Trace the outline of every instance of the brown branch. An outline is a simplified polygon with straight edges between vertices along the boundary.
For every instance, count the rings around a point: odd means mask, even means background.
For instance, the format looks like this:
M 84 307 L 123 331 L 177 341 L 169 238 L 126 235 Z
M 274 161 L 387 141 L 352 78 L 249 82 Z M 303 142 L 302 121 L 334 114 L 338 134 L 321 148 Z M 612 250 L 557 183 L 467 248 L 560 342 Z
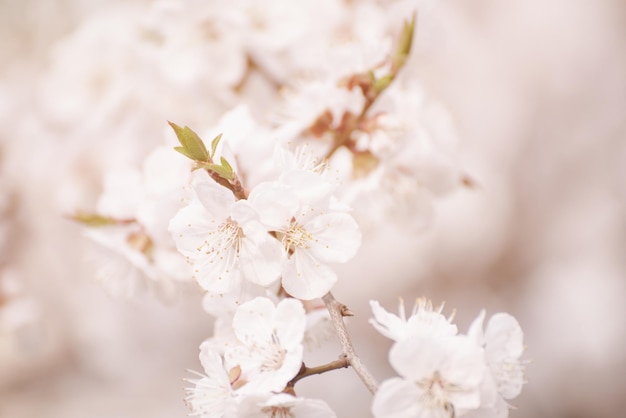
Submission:
M 322 298 L 329 312 L 331 320 L 343 351 L 342 357 L 344 357 L 357 374 L 369 391 L 373 394 L 377 391 L 377 383 L 375 379 L 366 367 L 362 363 L 360 359 L 355 352 L 348 332 L 343 319 L 344 316 L 352 316 L 352 312 L 343 304 L 337 301 L 334 297 L 331 292 L 329 292 Z
M 287 391 L 293 391 L 293 388 L 298 381 L 309 376 L 326 373 L 326 372 L 342 368 L 346 368 L 350 366 L 346 356 L 342 355 L 339 359 L 320 366 L 312 367 L 307 367 L 303 362 L 301 368 L 297 375 L 287 384 Z

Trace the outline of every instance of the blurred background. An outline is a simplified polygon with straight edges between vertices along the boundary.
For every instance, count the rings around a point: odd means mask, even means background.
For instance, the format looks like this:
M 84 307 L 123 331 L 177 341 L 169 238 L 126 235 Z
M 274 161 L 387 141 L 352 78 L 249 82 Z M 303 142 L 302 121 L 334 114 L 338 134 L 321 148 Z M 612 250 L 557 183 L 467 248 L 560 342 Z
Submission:
M 446 304 L 445 314 L 455 309 L 460 330 L 465 330 L 483 307 L 490 314 L 506 310 L 518 319 L 525 333 L 528 383 L 515 401 L 510 417 L 556 418 L 617 417 L 626 409 L 626 173 L 626 4 L 619 0 L 586 1 L 580 0 L 441 0 L 421 17 L 412 71 L 417 72 L 428 94 L 443 103 L 452 113 L 459 136 L 458 162 L 478 186 L 457 191 L 436 202 L 436 218 L 427 232 L 411 237 L 392 227 L 370 234 L 357 257 L 339 270 L 342 278 L 334 294 L 357 314 L 348 324 L 363 360 L 381 380 L 393 375 L 385 360 L 389 343 L 368 325 L 370 299 L 376 299 L 394 313 L 400 296 L 409 304 L 420 295 Z M 186 369 L 200 370 L 197 346 L 211 334 L 211 320 L 201 309 L 201 295 L 190 292 L 175 302 L 165 303 L 147 294 L 126 301 L 108 296 L 94 279 L 93 266 L 85 262 L 86 241 L 79 227 L 64 216 L 77 208 L 92 210 L 102 189 L 103 170 L 117 164 L 139 164 L 149 150 L 164 142 L 167 119 L 210 127 L 233 104 L 252 96 L 272 99 L 262 82 L 249 81 L 242 92 L 228 80 L 233 91 L 215 95 L 213 84 L 191 85 L 176 74 L 158 75 L 144 51 L 131 42 L 137 23 L 171 22 L 150 17 L 151 2 L 58 0 L 38 1 L 0 0 L 0 211 L 0 417 L 106 418 L 186 416 L 183 392 Z M 343 370 L 301 382 L 303 395 L 326 399 L 341 417 L 369 417 L 370 396 L 350 370 Z M 316 359 L 335 358 L 339 349 L 330 343 Z

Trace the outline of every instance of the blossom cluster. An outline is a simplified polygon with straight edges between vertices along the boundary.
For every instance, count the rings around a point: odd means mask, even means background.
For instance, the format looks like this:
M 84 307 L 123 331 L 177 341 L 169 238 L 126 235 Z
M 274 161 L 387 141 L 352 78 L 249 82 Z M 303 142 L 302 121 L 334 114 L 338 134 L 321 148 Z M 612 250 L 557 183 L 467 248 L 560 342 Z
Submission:
M 331 289 L 338 277 L 327 264 L 348 261 L 359 247 L 361 238 L 357 223 L 344 209 L 333 203 L 331 193 L 334 187 L 317 173 L 293 167 L 279 177 L 284 181 L 262 182 L 252 189 L 247 199 L 236 200 L 230 191 L 218 184 L 204 171 L 196 171 L 193 186 L 194 195 L 189 205 L 179 211 L 170 224 L 177 247 L 192 265 L 196 280 L 209 294 L 239 293 L 247 286 L 272 286 L 280 276 L 282 288 L 289 294 L 300 299 L 308 300 L 321 297 Z
M 241 305 L 232 316 L 232 327 L 228 335 L 215 336 L 201 344 L 200 360 L 204 368 L 204 374 L 198 374 L 200 379 L 189 379 L 195 386 L 188 389 L 187 401 L 194 415 L 205 417 L 271 417 L 276 416 L 331 417 L 336 416 L 324 401 L 297 397 L 287 389 L 292 379 L 301 371 L 304 346 L 303 342 L 307 326 L 306 314 L 302 302 L 292 298 L 284 299 L 275 305 L 273 301 L 265 297 L 258 297 Z
M 99 248 L 94 252 L 99 278 L 112 293 L 130 296 L 147 287 L 170 298 L 192 274 L 211 295 L 237 291 L 245 276 L 247 284 L 269 286 L 282 276 L 282 286 L 292 295 L 306 300 L 323 296 L 338 279 L 328 264 L 347 262 L 358 249 L 361 233 L 393 220 L 404 229 L 419 231 L 431 221 L 432 199 L 468 182 L 452 157 L 454 139 L 449 116 L 440 106 L 426 103 L 420 83 L 400 71 L 409 61 L 415 22 L 404 24 L 398 41 L 387 39 L 373 55 L 370 43 L 332 47 L 325 68 L 291 82 L 269 116 L 260 120 L 245 103 L 235 107 L 205 132 L 211 138 L 224 132 L 224 140 L 217 140 L 211 156 L 216 165 L 201 167 L 221 176 L 228 169 L 237 175 L 242 190 L 231 196 L 197 166 L 207 162 L 203 155 L 185 154 L 192 162 L 157 146 L 143 162 L 143 170 L 122 163 L 105 172 L 103 193 L 99 198 L 94 212 L 78 213 L 73 217 L 89 226 L 87 234 Z M 194 272 L 182 266 L 176 249 L 186 257 Z M 169 220 L 182 207 L 186 207 L 170 225 Z M 208 146 L 191 130 L 202 146 Z M 167 230 L 174 234 L 174 244 Z
M 342 318 L 353 314 L 330 293 L 339 279 L 334 265 L 349 262 L 357 253 L 363 237 L 374 228 L 387 227 L 392 219 L 406 231 L 419 232 L 431 221 L 433 199 L 471 182 L 453 160 L 454 136 L 449 115 L 439 106 L 428 103 L 418 80 L 406 73 L 415 31 L 415 15 L 400 25 L 394 18 L 381 22 L 379 2 L 302 2 L 273 1 L 261 9 L 254 1 L 241 0 L 210 7 L 201 2 L 158 3 L 147 21 L 142 21 L 143 35 L 153 48 L 143 51 L 159 64 L 160 81 L 182 90 L 194 84 L 212 91 L 216 102 L 237 104 L 198 134 L 193 129 L 170 122 L 178 145 L 154 147 L 139 170 L 135 165 L 121 163 L 106 171 L 95 211 L 76 212 L 72 217 L 86 225 L 85 233 L 94 243 L 98 278 L 111 293 L 130 297 L 146 287 L 168 300 L 197 283 L 204 294 L 203 308 L 214 318 L 214 334 L 201 345 L 200 359 L 205 371 L 190 381 L 186 399 L 192 414 L 203 418 L 276 416 L 331 417 L 335 415 L 325 402 L 296 396 L 295 382 L 310 375 L 351 366 L 375 395 L 372 408 L 375 417 L 506 416 L 509 410 L 504 400 L 517 396 L 521 387 L 521 331 L 513 317 L 497 313 L 483 332 L 481 315 L 466 335 L 459 335 L 455 326 L 428 303 L 420 302 L 410 318 L 392 316 L 373 301 L 374 327 L 395 341 L 389 360 L 400 377 L 385 381 L 380 388 L 355 354 Z M 339 360 L 310 370 L 303 362 L 304 346 L 329 336 L 335 331 L 344 350 Z M 272 92 L 268 107 L 259 113 L 255 97 L 251 84 L 257 75 Z M 309 37 L 309 25 L 328 8 L 337 8 L 336 21 L 324 26 L 326 32 Z M 203 70 L 218 62 L 214 73 L 205 81 Z M 374 33 L 359 25 L 377 21 Z M 325 55 L 323 60 L 312 60 L 305 52 Z M 391 9 L 404 10 L 400 0 Z

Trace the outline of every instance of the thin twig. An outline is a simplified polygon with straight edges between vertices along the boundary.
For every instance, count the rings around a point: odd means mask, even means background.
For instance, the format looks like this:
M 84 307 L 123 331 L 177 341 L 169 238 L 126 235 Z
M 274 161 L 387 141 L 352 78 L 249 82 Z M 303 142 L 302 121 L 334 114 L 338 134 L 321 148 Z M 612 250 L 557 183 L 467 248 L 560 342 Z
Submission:
M 360 113 L 356 116 L 349 112 L 344 113 L 340 126 L 334 130 L 333 143 L 330 149 L 323 158 L 328 161 L 340 147 L 346 147 L 354 152 L 353 148 L 355 141 L 352 134 L 363 124 L 367 117 L 370 110 L 380 96 L 397 77 L 399 72 L 406 63 L 411 51 L 413 35 L 415 30 L 417 15 L 415 12 L 410 22 L 405 22 L 400 38 L 400 43 L 397 50 L 391 59 L 391 66 L 390 71 L 386 76 L 378 78 L 374 78 L 374 69 L 368 72 L 355 74 L 349 79 L 347 87 L 350 90 L 355 87 L 360 88 L 365 100 Z M 326 128 L 330 130 L 330 123 Z
M 362 363 L 360 359 L 355 352 L 349 335 L 342 316 L 350 316 L 351 313 L 346 306 L 335 299 L 331 292 L 329 292 L 322 298 L 329 312 L 331 320 L 343 351 L 343 355 L 365 385 L 369 391 L 373 394 L 377 391 L 377 383 L 375 379 L 366 367 Z
M 288 383 L 287 387 L 292 387 L 300 380 L 306 377 L 318 374 L 322 374 L 329 371 L 336 370 L 342 368 L 346 368 L 350 366 L 350 365 L 346 357 L 342 355 L 339 359 L 323 365 L 314 367 L 307 367 L 303 362 L 301 369 L 297 375 Z

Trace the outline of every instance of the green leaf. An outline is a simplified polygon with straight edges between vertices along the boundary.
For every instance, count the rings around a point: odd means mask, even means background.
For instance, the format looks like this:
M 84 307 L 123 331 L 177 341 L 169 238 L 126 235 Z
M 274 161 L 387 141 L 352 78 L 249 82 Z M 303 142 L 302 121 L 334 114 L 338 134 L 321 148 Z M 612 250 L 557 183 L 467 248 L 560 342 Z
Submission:
M 405 21 L 400 37 L 397 51 L 393 59 L 393 65 L 396 71 L 400 69 L 404 65 L 410 54 L 412 47 L 414 34 L 416 23 L 416 16 L 415 13 L 410 21 Z
M 186 149 L 181 146 L 176 146 L 178 147 L 174 147 L 174 150 L 191 159 L 194 160 L 194 158 Z
M 404 54 L 402 55 L 408 56 L 411 52 L 414 34 L 416 20 L 416 16 L 413 14 L 412 20 L 404 22 L 403 30 L 401 34 L 400 43 L 399 53 Z
M 171 126 L 175 133 L 181 144 L 184 145 L 180 138 L 183 136 L 183 128 L 176 124 L 170 121 L 168 121 L 168 124 Z
M 99 227 L 117 224 L 121 223 L 117 220 L 108 216 L 105 216 L 93 213 L 81 212 L 80 211 L 71 216 L 70 214 L 69 218 L 90 227 Z
M 193 130 L 186 126 L 182 128 L 174 123 L 167 121 L 174 131 L 185 152 L 184 153 L 178 149 L 176 150 L 196 161 L 209 161 L 209 154 L 203 141 Z
M 232 177 L 233 170 L 232 167 L 224 157 L 220 157 L 220 161 L 222 166 L 228 170 L 231 174 Z
M 215 172 L 221 177 L 226 180 L 231 180 L 234 178 L 232 168 L 229 167 L 231 166 L 226 167 L 216 164 L 207 164 L 206 168 Z
M 218 135 L 212 140 L 211 145 L 211 152 L 210 156 L 212 160 L 214 156 L 218 145 L 222 137 L 222 133 L 221 133 Z

